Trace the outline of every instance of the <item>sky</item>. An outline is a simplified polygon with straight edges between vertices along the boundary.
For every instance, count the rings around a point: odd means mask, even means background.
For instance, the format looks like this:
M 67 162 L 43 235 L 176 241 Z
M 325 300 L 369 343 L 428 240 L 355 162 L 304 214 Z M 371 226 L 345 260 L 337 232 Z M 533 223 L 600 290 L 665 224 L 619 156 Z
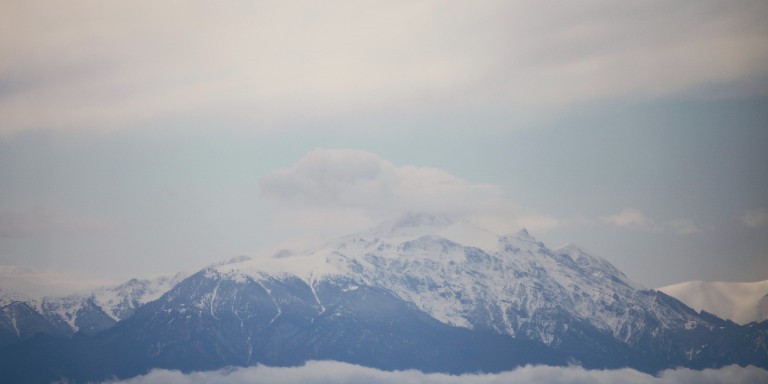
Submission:
M 610 261 L 639 284 L 652 288 L 688 280 L 753 281 L 768 279 L 768 23 L 768 5 L 763 1 L 535 1 L 225 1 L 105 2 L 100 1 L 0 2 L 0 274 L 58 291 L 130 278 L 195 270 L 238 255 L 262 255 L 281 249 L 303 249 L 410 211 L 440 212 L 467 218 L 501 234 L 525 228 L 552 249 L 569 241 Z

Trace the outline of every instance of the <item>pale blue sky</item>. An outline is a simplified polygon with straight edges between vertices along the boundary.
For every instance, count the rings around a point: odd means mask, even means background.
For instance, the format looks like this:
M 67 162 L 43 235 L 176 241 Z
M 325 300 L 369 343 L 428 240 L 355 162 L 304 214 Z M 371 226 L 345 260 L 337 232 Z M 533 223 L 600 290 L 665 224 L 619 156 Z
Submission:
M 209 6 L 195 3 L 95 7 L 79 3 L 66 8 L 33 9 L 22 3 L 3 4 L 4 27 L 18 33 L 0 38 L 0 50 L 9 58 L 0 71 L 0 264 L 114 279 L 195 269 L 218 260 L 271 248 L 276 243 L 298 244 L 313 232 L 328 237 L 423 203 L 485 217 L 499 231 L 525 225 L 551 248 L 570 240 L 613 262 L 630 277 L 649 287 L 695 279 L 745 281 L 768 279 L 768 28 L 763 23 L 768 9 L 761 1 L 648 2 L 641 5 L 616 5 L 599 0 L 547 9 L 530 2 L 422 2 L 319 3 Z M 329 172 L 333 200 L 308 197 L 294 200 L 262 193 L 276 172 L 301 169 L 315 160 L 313 172 Z M 384 170 L 365 191 L 396 197 L 383 201 L 350 197 L 344 188 L 360 187 L 342 180 L 353 172 L 338 166 L 362 160 Z M 447 181 L 446 200 L 432 204 L 429 187 L 442 194 Z M 440 169 L 425 177 L 410 166 Z M 302 174 L 289 174 L 291 183 L 305 183 Z M 325 161 L 337 155 L 343 162 Z

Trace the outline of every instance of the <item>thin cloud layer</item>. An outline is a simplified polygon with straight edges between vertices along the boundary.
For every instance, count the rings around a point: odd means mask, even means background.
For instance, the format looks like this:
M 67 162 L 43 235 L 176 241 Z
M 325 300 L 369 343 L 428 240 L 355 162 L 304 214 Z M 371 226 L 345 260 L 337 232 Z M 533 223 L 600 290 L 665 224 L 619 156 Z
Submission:
M 704 231 L 692 221 L 688 219 L 676 219 L 669 222 L 668 226 L 675 234 L 682 235 L 688 235 L 700 233 Z
M 368 210 L 382 213 L 394 210 L 404 211 L 420 209 L 432 211 L 462 210 L 475 192 L 493 195 L 496 191 L 491 187 L 472 186 L 440 169 L 434 168 L 410 166 L 397 167 L 373 154 L 364 151 L 341 149 L 318 149 L 310 152 L 294 166 L 288 169 L 277 170 L 261 179 L 259 185 L 264 196 L 282 201 L 289 204 L 300 206 L 304 205 L 334 208 L 347 208 Z
M 699 226 L 690 219 L 680 218 L 670 220 L 662 224 L 658 224 L 639 209 L 631 208 L 622 210 L 617 214 L 600 217 L 597 222 L 608 225 L 631 230 L 639 230 L 648 231 L 667 232 L 679 235 L 691 235 L 704 232 Z
M 760 228 L 765 226 L 768 222 L 768 210 L 762 209 L 756 209 L 752 210 L 748 210 L 743 213 L 740 218 L 741 223 L 748 227 L 753 228 Z
M 62 295 L 78 292 L 82 292 L 118 283 L 112 279 L 93 277 L 88 277 L 77 274 L 53 270 L 45 270 L 28 267 L 5 265 L 0 265 L 0 292 L 11 295 L 15 299 L 38 299 L 45 296 Z
M 471 184 L 441 169 L 409 165 L 397 166 L 369 152 L 346 149 L 317 149 L 310 152 L 291 167 L 274 171 L 259 180 L 260 194 L 274 204 L 272 223 L 282 227 L 321 230 L 336 229 L 340 232 L 367 227 L 382 220 L 412 212 L 428 212 L 468 219 L 500 233 L 515 231 L 523 227 L 535 231 L 544 231 L 566 225 L 600 224 L 625 229 L 684 235 L 694 235 L 704 231 L 690 219 L 680 218 L 657 222 L 637 208 L 627 208 L 616 214 L 597 218 L 559 219 L 546 214 L 524 210 L 503 194 L 501 186 L 486 184 Z
M 630 229 L 635 229 L 650 230 L 655 228 L 656 224 L 641 211 L 637 209 L 632 208 L 628 209 L 625 209 L 618 213 L 618 214 L 607 216 L 600 218 L 601 222 L 619 227 L 622 227 Z
M 437 168 L 419 167 L 411 165 L 397 166 L 368 152 L 343 149 L 318 149 L 310 152 L 292 167 L 275 171 L 259 180 L 259 185 L 262 196 L 277 204 L 279 208 L 275 214 L 275 220 L 289 227 L 298 225 L 311 228 L 334 226 L 354 228 L 358 229 L 385 219 L 411 212 L 429 212 L 469 218 L 503 232 L 519 229 L 524 226 L 536 230 L 545 230 L 559 225 L 556 218 L 523 211 L 505 197 L 497 186 L 471 184 Z
M 206 383 L 229 384 L 251 383 L 314 384 L 337 383 L 406 384 L 410 383 L 433 384 L 504 384 L 526 383 L 593 384 L 598 383 L 677 384 L 686 383 L 709 384 L 742 383 L 740 384 L 765 383 L 768 379 L 768 371 L 753 366 L 741 367 L 733 365 L 717 369 L 707 369 L 699 371 L 682 368 L 662 371 L 657 377 L 631 369 L 609 370 L 587 370 L 577 367 L 525 366 L 512 371 L 493 374 L 448 375 L 435 373 L 429 374 L 417 371 L 384 371 L 345 363 L 325 361 L 311 361 L 300 367 L 290 368 L 280 368 L 261 366 L 184 374 L 178 371 L 162 370 L 153 370 L 149 374 L 114 383 L 127 384 L 189 384 Z
M 550 3 L 526 1 L 452 2 L 431 0 L 415 1 L 254 2 L 218 3 L 178 1 L 103 2 L 82 0 L 61 2 L 4 1 L 0 6 L 0 50 L 5 54 L 0 69 L 0 133 L 9 134 L 32 129 L 118 129 L 172 118 L 228 120 L 259 129 L 269 122 L 433 106 L 446 110 L 484 105 L 509 106 L 535 106 L 618 98 L 645 98 L 680 94 L 707 86 L 720 93 L 708 92 L 709 98 L 764 91 L 768 60 L 768 6 L 761 0 L 721 0 L 618 2 L 603 0 Z

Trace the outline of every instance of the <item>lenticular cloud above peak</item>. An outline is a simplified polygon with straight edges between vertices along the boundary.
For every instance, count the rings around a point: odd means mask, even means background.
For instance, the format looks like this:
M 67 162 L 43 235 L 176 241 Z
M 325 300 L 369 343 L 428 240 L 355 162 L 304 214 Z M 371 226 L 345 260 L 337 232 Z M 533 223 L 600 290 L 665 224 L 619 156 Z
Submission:
M 398 166 L 369 152 L 346 149 L 314 149 L 292 167 L 277 170 L 265 176 L 258 182 L 262 196 L 278 204 L 277 216 L 289 226 L 301 225 L 326 227 L 331 223 L 348 223 L 346 230 L 353 228 L 367 227 L 383 220 L 402 216 L 412 212 L 419 212 L 454 217 L 466 217 L 502 233 L 512 232 L 524 226 L 537 230 L 544 230 L 557 226 L 557 220 L 548 216 L 524 212 L 512 201 L 505 197 L 500 186 L 469 183 L 439 168 L 408 165 Z
M 277 170 L 261 179 L 259 185 L 264 196 L 284 203 L 325 208 L 338 208 L 357 209 L 374 212 L 403 211 L 418 209 L 422 211 L 444 211 L 464 208 L 465 202 L 478 187 L 473 187 L 460 179 L 440 169 L 427 167 L 405 166 L 399 167 L 368 152 L 346 149 L 317 149 L 310 152 L 291 168 Z

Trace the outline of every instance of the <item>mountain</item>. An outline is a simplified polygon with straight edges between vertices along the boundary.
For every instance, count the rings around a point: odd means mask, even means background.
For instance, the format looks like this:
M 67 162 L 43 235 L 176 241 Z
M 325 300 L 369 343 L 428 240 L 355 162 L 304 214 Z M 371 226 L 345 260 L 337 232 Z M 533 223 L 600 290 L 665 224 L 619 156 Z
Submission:
M 605 260 L 570 244 L 553 251 L 524 231 L 500 236 L 471 223 L 433 215 L 409 215 L 356 234 L 350 235 L 311 251 L 271 258 L 240 258 L 210 266 L 180 281 L 156 300 L 137 307 L 134 314 L 101 331 L 67 338 L 41 333 L 18 344 L 0 348 L 0 371 L 7 382 L 48 382 L 65 378 L 75 382 L 133 376 L 155 368 L 204 370 L 259 364 L 290 366 L 310 360 L 336 360 L 384 369 L 415 369 L 431 372 L 495 372 L 526 364 L 576 364 L 589 368 L 633 367 L 648 372 L 678 366 L 701 368 L 734 364 L 768 366 L 768 323 L 742 326 L 694 310 L 662 292 L 644 289 Z
M 29 338 L 40 332 L 58 336 L 69 336 L 75 333 L 94 334 L 109 328 L 120 320 L 130 317 L 140 306 L 158 298 L 188 275 L 180 273 L 174 276 L 163 276 L 151 279 L 134 279 L 119 285 L 99 288 L 91 292 L 61 296 L 32 297 L 7 289 L 0 290 L 0 346 Z
M 746 283 L 738 282 L 690 281 L 663 287 L 659 290 L 681 301 L 697 311 L 705 311 L 724 319 L 728 319 L 740 324 L 747 324 L 751 322 L 760 322 L 768 320 L 768 280 Z
M 52 324 L 34 308 L 34 300 L 20 293 L 3 288 L 0 292 L 0 346 L 11 344 L 21 340 L 30 338 L 39 333 L 61 336 L 67 335 Z

